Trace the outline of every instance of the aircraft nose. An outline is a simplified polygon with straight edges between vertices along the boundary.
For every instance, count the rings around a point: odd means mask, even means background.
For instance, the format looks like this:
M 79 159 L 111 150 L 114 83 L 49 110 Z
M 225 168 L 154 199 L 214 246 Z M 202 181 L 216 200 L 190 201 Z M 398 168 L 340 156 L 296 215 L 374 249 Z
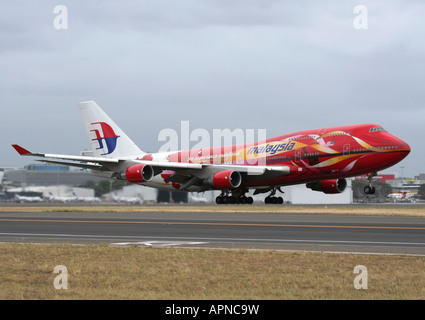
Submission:
M 399 148 L 407 153 L 407 154 L 410 153 L 411 149 L 410 147 L 405 141 L 401 140 L 400 146 Z
M 410 148 L 409 144 L 408 144 L 404 141 L 400 139 L 400 141 L 398 145 L 398 150 L 400 153 L 402 157 L 400 160 L 404 158 L 411 152 L 411 148 Z

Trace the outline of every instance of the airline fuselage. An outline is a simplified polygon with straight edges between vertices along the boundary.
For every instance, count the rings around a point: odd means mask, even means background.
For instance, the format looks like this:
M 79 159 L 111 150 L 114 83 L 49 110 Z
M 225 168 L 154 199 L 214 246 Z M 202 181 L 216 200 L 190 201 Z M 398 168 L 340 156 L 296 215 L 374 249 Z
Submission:
M 224 164 L 233 165 L 236 171 L 238 165 L 247 165 L 286 166 L 290 168 L 290 173 L 283 175 L 276 174 L 267 176 L 243 173 L 241 187 L 252 188 L 264 186 L 283 186 L 322 180 L 346 178 L 376 172 L 390 167 L 404 159 L 410 153 L 410 148 L 407 143 L 384 130 L 379 125 L 365 124 L 303 131 L 274 137 L 257 143 L 172 152 L 166 155 L 165 160 L 170 162 L 208 164 Z M 159 175 L 145 184 L 152 186 L 178 191 L 181 185 L 177 182 L 168 182 Z M 163 158 L 164 154 L 153 154 L 143 157 L 152 159 Z M 203 190 L 201 186 L 192 185 L 187 191 L 196 191 Z

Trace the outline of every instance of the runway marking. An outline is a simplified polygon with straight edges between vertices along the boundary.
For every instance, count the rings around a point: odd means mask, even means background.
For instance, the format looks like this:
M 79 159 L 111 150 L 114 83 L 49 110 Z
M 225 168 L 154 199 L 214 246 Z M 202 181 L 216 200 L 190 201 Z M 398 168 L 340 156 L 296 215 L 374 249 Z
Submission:
M 111 245 L 122 246 L 128 246 L 141 245 L 151 247 L 163 247 L 176 246 L 189 245 L 193 245 L 208 244 L 208 242 L 203 242 L 183 241 L 164 241 L 156 240 L 154 241 L 150 240 L 152 241 L 134 242 L 127 242 L 111 243 Z
M 335 245 L 342 244 L 346 245 L 351 244 L 357 245 L 360 244 L 367 245 L 365 244 L 374 245 L 408 245 L 425 246 L 425 243 L 417 242 L 371 241 L 341 240 L 328 240 L 306 239 L 273 239 L 239 238 L 232 238 L 186 237 L 166 237 L 144 236 L 122 236 L 100 235 L 74 234 L 53 234 L 39 233 L 41 234 L 33 233 L 0 233 L 0 236 L 29 237 L 45 237 L 70 238 L 115 239 L 122 239 L 120 240 L 129 239 L 139 240 L 146 239 L 150 241 L 144 241 L 145 243 L 160 242 L 169 243 L 173 242 L 194 241 L 199 243 L 197 244 L 207 243 L 203 241 L 214 242 L 212 241 L 225 242 L 229 241 L 242 242 L 283 243 L 316 244 L 331 244 Z M 156 238 L 157 240 L 152 240 Z
M 189 225 L 224 226 L 270 227 L 283 227 L 306 228 L 334 228 L 357 229 L 375 229 L 398 230 L 425 230 L 425 227 L 402 227 L 380 226 L 364 226 L 352 225 L 354 226 L 346 225 L 316 225 L 294 224 L 269 224 L 247 223 L 231 223 L 209 222 L 187 222 L 165 221 L 136 221 L 114 220 L 66 220 L 44 219 L 0 219 L 0 222 L 25 222 L 70 223 L 87 223 L 110 224 L 148 224 L 171 225 Z

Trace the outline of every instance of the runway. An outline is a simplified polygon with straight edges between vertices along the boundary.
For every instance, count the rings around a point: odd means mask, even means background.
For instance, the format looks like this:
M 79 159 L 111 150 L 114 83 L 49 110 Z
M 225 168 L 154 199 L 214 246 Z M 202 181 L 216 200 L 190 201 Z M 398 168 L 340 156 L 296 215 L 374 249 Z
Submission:
M 283 214 L 244 212 L 230 213 L 194 212 L 85 212 L 0 212 L 0 242 L 63 242 L 75 244 L 92 243 L 105 243 L 117 245 L 133 245 L 157 247 L 173 246 L 178 247 L 237 248 L 285 250 L 300 250 L 334 252 L 351 252 L 425 255 L 425 218 L 409 217 L 321 214 L 313 214 L 287 213 Z

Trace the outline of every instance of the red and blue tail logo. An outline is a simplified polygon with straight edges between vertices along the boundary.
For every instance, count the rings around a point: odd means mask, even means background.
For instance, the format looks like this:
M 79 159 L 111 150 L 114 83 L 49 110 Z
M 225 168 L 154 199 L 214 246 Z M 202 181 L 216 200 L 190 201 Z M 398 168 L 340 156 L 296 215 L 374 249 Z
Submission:
M 99 124 L 101 128 L 102 134 L 102 136 L 98 129 L 90 130 L 90 132 L 94 132 L 96 134 L 96 138 L 91 140 L 97 140 L 99 144 L 99 147 L 95 150 L 104 149 L 104 145 L 103 142 L 105 142 L 106 146 L 107 152 L 100 155 L 106 155 L 110 154 L 116 149 L 117 143 L 117 139 L 119 138 L 114 131 L 111 126 L 104 122 L 96 122 L 90 124 L 93 125 Z

